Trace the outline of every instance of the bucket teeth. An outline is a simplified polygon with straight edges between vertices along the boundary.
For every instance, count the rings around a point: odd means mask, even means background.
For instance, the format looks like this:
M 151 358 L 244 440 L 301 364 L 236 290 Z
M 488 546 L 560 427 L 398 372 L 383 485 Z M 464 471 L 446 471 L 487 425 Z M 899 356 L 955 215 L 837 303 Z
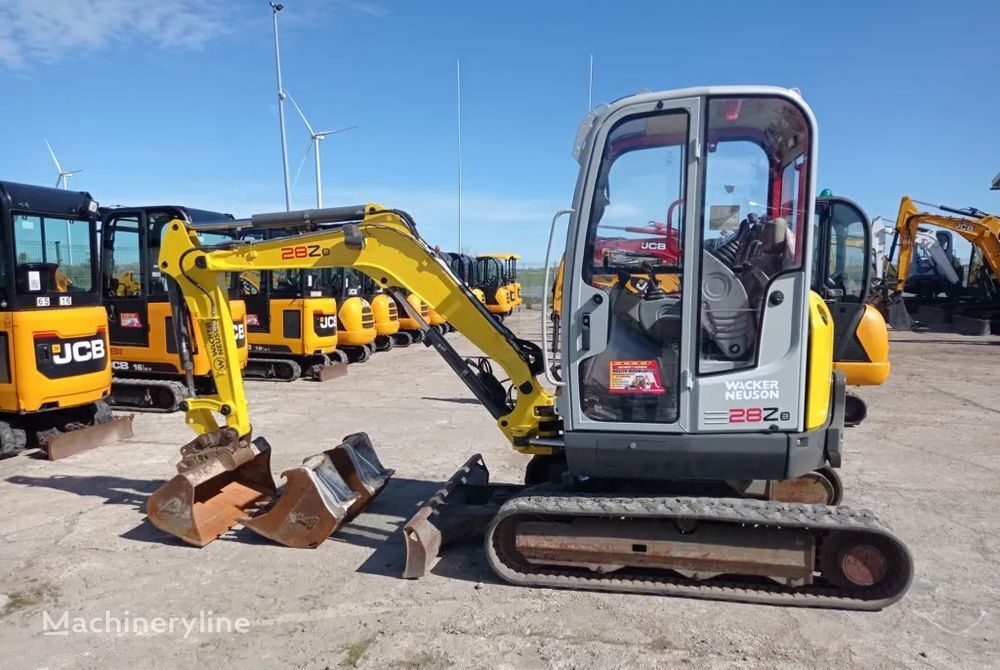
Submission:
M 286 484 L 279 498 L 264 512 L 244 521 L 246 527 L 278 543 L 295 548 L 315 548 L 345 522 L 355 517 L 383 488 L 393 473 L 382 465 L 368 436 L 363 433 L 348 435 L 342 444 L 309 458 L 300 466 L 284 471 Z
M 277 493 L 270 469 L 270 445 L 261 437 L 252 442 L 238 437 L 236 431 L 227 428 L 202 435 L 181 449 L 182 459 L 178 466 L 178 474 L 154 492 L 148 500 L 146 509 L 149 520 L 156 527 L 195 546 L 204 546 L 242 521 L 251 509 L 264 504 Z

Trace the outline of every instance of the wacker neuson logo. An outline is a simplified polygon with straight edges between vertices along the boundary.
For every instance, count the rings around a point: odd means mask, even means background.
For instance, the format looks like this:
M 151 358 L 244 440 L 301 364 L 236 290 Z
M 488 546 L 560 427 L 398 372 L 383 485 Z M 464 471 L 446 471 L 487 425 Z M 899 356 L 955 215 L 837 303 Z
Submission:
M 780 389 L 779 382 L 775 380 L 751 380 L 747 381 L 725 381 L 726 390 L 725 395 L 725 399 L 730 400 L 778 400 L 780 395 Z
M 42 612 L 42 634 L 48 636 L 68 636 L 72 634 L 117 635 L 173 635 L 180 634 L 184 640 L 193 634 L 241 634 L 248 633 L 250 629 L 250 620 L 244 617 L 233 618 L 219 615 L 210 610 L 201 610 L 197 616 L 157 616 L 151 617 L 132 614 L 127 610 L 119 614 L 107 610 L 100 616 L 78 616 L 67 610 L 53 614 L 47 610 Z

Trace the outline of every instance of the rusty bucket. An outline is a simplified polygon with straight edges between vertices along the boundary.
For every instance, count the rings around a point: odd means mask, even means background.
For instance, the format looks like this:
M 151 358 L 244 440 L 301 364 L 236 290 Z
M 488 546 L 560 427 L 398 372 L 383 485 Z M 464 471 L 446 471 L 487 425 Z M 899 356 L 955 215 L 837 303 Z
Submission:
M 285 471 L 286 483 L 279 497 L 268 509 L 244 521 L 246 527 L 276 542 L 292 548 L 315 548 L 344 523 L 358 515 L 384 487 L 393 473 L 382 465 L 368 436 L 362 432 L 346 436 L 343 443 L 334 448 L 307 458 L 302 465 Z
M 147 502 L 146 509 L 149 520 L 155 527 L 196 546 L 204 546 L 238 524 L 255 508 L 266 503 L 276 495 L 276 487 L 270 469 L 270 445 L 261 437 L 252 441 L 241 437 L 231 427 L 201 435 L 181 449 L 182 459 L 178 466 L 178 474 L 154 492 Z

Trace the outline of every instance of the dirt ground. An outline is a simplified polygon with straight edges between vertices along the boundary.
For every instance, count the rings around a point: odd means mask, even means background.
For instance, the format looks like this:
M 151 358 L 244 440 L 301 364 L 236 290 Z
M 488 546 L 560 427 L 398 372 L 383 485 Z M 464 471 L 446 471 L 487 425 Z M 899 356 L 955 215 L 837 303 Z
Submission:
M 399 579 L 404 554 L 399 528 L 424 499 L 472 453 L 482 451 L 497 481 L 519 481 L 525 459 L 510 449 L 489 416 L 432 350 L 419 346 L 379 355 L 333 383 L 248 384 L 256 432 L 271 440 L 275 473 L 355 432 L 368 431 L 397 477 L 368 511 L 314 551 L 276 547 L 241 529 L 201 549 L 182 545 L 151 527 L 142 514 L 145 500 L 173 471 L 179 446 L 191 437 L 180 415 L 137 415 L 134 440 L 51 463 L 25 454 L 0 463 L 0 668 L 217 667 L 358 668 L 815 668 L 982 668 L 1000 666 L 1000 514 L 1000 339 L 905 333 L 893 336 L 893 375 L 885 386 L 862 391 L 871 406 L 867 423 L 848 432 L 843 470 L 849 504 L 875 509 L 910 546 L 918 570 L 911 591 L 901 602 L 878 614 L 806 610 L 632 595 L 525 589 L 505 585 L 493 577 L 478 546 L 449 551 L 429 576 L 416 582 Z M 74 632 L 64 636 L 43 636 L 43 611 L 54 620 L 68 610 L 70 617 L 246 617 L 249 633 L 175 632 L 120 633 Z M 515 316 L 513 326 L 528 337 L 538 335 L 538 311 Z M 455 333 L 449 336 L 465 354 L 474 349 Z

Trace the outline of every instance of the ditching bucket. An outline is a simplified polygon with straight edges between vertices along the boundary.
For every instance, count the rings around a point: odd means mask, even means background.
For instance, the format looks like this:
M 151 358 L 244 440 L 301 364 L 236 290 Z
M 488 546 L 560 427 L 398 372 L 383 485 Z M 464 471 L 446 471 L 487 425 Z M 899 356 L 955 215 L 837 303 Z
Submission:
M 152 494 L 147 503 L 146 509 L 149 520 L 155 527 L 196 546 L 204 546 L 245 519 L 249 510 L 266 503 L 276 495 L 276 487 L 270 469 L 270 445 L 262 438 L 256 438 L 252 443 L 239 437 L 233 428 L 224 429 L 202 435 L 181 448 L 182 460 L 178 465 L 178 474 Z
M 422 577 L 433 565 L 442 547 L 454 543 L 482 538 L 487 527 L 503 502 L 523 490 L 525 486 L 514 484 L 490 484 L 488 470 L 480 454 L 475 454 L 407 521 L 403 528 L 406 557 L 406 562 L 402 577 L 410 579 Z
M 336 447 L 306 459 L 301 466 L 283 472 L 286 483 L 279 497 L 270 508 L 244 521 L 246 527 L 276 542 L 292 548 L 315 548 L 345 522 L 355 517 L 385 486 L 394 471 L 383 467 L 367 434 L 357 433 L 344 437 L 344 442 Z

